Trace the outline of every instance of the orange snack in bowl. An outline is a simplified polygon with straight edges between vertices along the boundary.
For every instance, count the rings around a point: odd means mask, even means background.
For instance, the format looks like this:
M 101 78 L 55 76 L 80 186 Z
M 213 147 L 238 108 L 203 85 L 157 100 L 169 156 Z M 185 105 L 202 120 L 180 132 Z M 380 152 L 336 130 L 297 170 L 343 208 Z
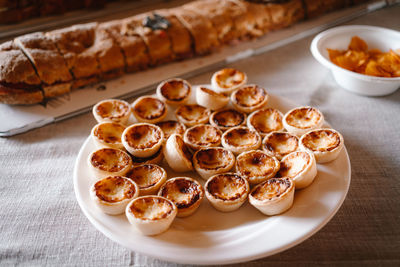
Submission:
M 400 77 L 400 57 L 399 53 L 392 50 L 386 53 L 382 52 L 378 49 L 374 49 L 368 50 L 368 46 L 366 42 L 357 36 L 353 36 L 347 50 L 343 50 L 327 49 L 329 54 L 330 59 L 334 64 L 351 71 L 372 76 L 385 77 Z

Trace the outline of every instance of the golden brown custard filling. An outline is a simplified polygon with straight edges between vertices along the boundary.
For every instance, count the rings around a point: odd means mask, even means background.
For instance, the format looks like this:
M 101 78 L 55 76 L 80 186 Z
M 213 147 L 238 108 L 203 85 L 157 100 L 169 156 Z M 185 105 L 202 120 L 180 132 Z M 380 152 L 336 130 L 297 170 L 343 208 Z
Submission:
M 157 127 L 158 125 L 164 133 L 164 139 L 168 139 L 169 137 L 170 136 L 175 133 L 178 134 L 183 135 L 185 131 L 186 127 L 181 123 L 177 121 L 169 120 L 170 121 L 165 121 L 156 123 Z
M 152 147 L 158 143 L 161 137 L 161 134 L 159 128 L 151 125 L 145 124 L 147 125 L 135 125 L 134 127 L 130 128 L 126 134 L 126 140 L 127 142 L 132 148 L 141 149 L 151 148 Z
M 178 178 L 179 179 L 170 180 L 165 183 L 161 190 L 160 195 L 172 201 L 176 205 L 178 209 L 182 209 L 190 207 L 200 199 L 204 193 L 200 185 L 188 179 Z
M 121 138 L 122 134 L 126 127 L 120 124 L 114 123 L 104 123 L 95 128 L 94 133 L 95 136 L 106 143 L 112 144 L 121 143 Z
M 278 198 L 289 190 L 292 186 L 292 182 L 287 178 L 271 178 L 256 188 L 251 194 L 252 196 L 258 200 L 262 201 L 267 200 L 271 200 L 275 198 Z
M 311 160 L 310 156 L 308 153 L 301 151 L 296 151 L 298 152 L 294 152 L 281 161 L 281 164 L 280 169 L 277 175 L 277 177 L 288 177 L 293 178 L 299 174 L 301 172 L 310 164 Z
M 191 128 L 187 130 L 186 134 L 188 141 L 192 144 L 194 144 L 200 146 L 216 146 L 220 144 L 222 134 L 220 130 L 210 125 L 199 125 Z
M 206 108 L 199 105 L 181 105 L 176 111 L 176 115 L 181 117 L 188 121 L 201 121 L 208 118 L 210 115 L 210 110 Z
M 140 189 L 146 189 L 153 186 L 158 183 L 163 176 L 164 173 L 160 166 L 155 165 L 145 164 L 144 165 L 136 166 L 132 168 L 130 172 L 125 176 L 130 179 L 137 183 Z
M 256 106 L 264 102 L 266 97 L 266 93 L 264 89 L 256 85 L 251 85 L 253 86 L 247 86 L 240 89 L 235 93 L 235 100 L 238 105 L 245 107 L 251 107 Z
M 176 140 L 176 142 L 179 148 L 183 153 L 184 157 L 189 161 L 191 162 L 192 158 L 192 155 L 181 136 L 177 136 L 179 135 L 175 136 Z
M 214 96 L 218 98 L 225 98 L 226 96 L 224 94 L 220 93 L 218 93 L 206 87 L 199 87 L 199 90 L 201 90 L 210 95 Z
M 95 183 L 94 187 L 96 195 L 99 199 L 107 202 L 114 203 L 119 202 L 125 199 L 129 199 L 133 197 L 136 191 L 134 185 L 125 179 L 120 176 L 114 176 L 112 177 L 108 177 Z
M 122 151 L 117 149 L 105 148 L 103 149 L 98 150 L 92 154 L 92 156 L 90 160 L 92 165 L 97 168 L 104 171 L 112 172 L 116 172 L 120 171 L 125 168 L 126 168 L 130 161 L 129 155 Z
M 144 97 L 139 100 L 139 102 L 136 102 L 133 108 L 134 108 L 136 114 L 142 118 L 149 120 L 156 119 L 162 116 L 163 116 L 166 111 L 166 107 L 164 103 L 160 100 L 153 97 Z
M 308 133 L 303 137 L 302 142 L 304 146 L 314 151 L 331 151 L 338 147 L 340 144 L 340 139 L 339 135 L 335 132 L 328 129 L 323 129 L 321 130 L 313 131 L 309 133 Z
M 181 80 L 172 80 L 165 82 L 161 87 L 161 92 L 163 96 L 167 99 L 171 101 L 181 101 L 187 97 L 190 93 L 190 85 L 185 82 Z
M 227 201 L 232 201 L 240 198 L 246 193 L 247 189 L 246 185 L 245 180 L 238 175 L 234 174 L 222 174 L 213 177 L 213 179 L 208 182 L 207 187 L 207 191 L 216 198 Z
M 221 148 L 208 148 L 200 150 L 196 153 L 196 158 L 198 163 L 200 167 L 204 169 L 213 170 L 227 167 L 233 160 L 234 162 L 234 157 L 232 153 L 231 154 L 228 150 Z
M 313 127 L 317 125 L 321 119 L 322 115 L 321 114 L 317 109 L 310 107 L 306 107 L 302 108 L 296 109 L 290 112 L 286 118 L 286 122 L 290 125 L 301 129 L 305 129 Z
M 270 108 L 266 109 L 263 109 L 258 111 L 251 117 L 250 122 L 253 127 L 258 131 L 264 133 L 268 133 L 274 131 L 278 131 L 283 129 L 282 116 L 277 110 Z
M 243 175 L 248 177 L 261 176 L 266 176 L 273 175 L 277 170 L 278 166 L 277 161 L 273 158 L 260 151 L 253 151 L 242 155 L 237 158 L 237 168 L 239 173 Z
M 232 109 L 228 109 L 228 110 L 219 111 L 215 113 L 214 114 L 212 118 L 213 122 L 218 126 L 225 127 L 233 127 L 242 125 L 244 123 L 246 116 L 242 113 L 238 111 Z
M 264 144 L 265 149 L 274 153 L 277 153 L 283 156 L 295 151 L 298 149 L 298 138 L 295 136 L 287 133 L 281 132 L 277 133 L 273 133 L 265 140 Z
M 229 130 L 229 132 L 225 135 L 226 143 L 232 146 L 237 147 L 244 147 L 251 146 L 255 144 L 259 141 L 260 137 L 259 136 L 256 132 L 252 131 L 247 128 L 243 127 L 235 129 Z
M 216 81 L 218 85 L 222 88 L 230 88 L 238 85 L 242 83 L 245 79 L 245 74 L 242 72 L 238 70 L 230 68 L 226 68 L 218 72 L 216 76 Z
M 166 200 L 162 198 L 155 196 L 146 196 L 148 197 L 139 198 L 132 202 L 130 209 L 131 213 L 137 218 L 144 220 L 159 220 L 168 217 L 172 213 L 173 209 L 173 204 Z
M 126 103 L 120 101 L 114 100 L 110 101 L 106 101 L 98 105 L 95 110 L 97 114 L 103 118 L 107 118 L 111 119 L 115 118 L 116 119 L 123 117 L 127 115 L 130 109 L 130 106 L 126 105 Z

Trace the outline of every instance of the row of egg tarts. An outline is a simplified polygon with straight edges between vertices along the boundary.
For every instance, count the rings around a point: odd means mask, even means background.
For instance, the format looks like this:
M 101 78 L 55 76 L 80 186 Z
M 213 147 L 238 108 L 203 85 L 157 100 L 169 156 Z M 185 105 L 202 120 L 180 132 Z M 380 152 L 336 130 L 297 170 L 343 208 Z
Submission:
M 104 178 L 93 185 L 91 192 L 96 202 L 106 213 L 119 214 L 125 211 L 129 221 L 145 234 L 157 234 L 167 229 L 176 215 L 183 217 L 192 214 L 197 208 L 205 195 L 212 205 L 220 211 L 231 211 L 240 207 L 246 199 L 264 214 L 273 215 L 281 213 L 290 208 L 293 202 L 294 190 L 306 187 L 312 183 L 317 172 L 315 159 L 320 163 L 330 161 L 337 157 L 343 145 L 343 137 L 334 129 L 319 129 L 324 121 L 322 113 L 315 108 L 305 107 L 295 108 L 284 115 L 276 109 L 264 108 L 268 98 L 266 91 L 258 86 L 248 86 L 235 82 L 235 75 L 243 73 L 236 70 L 224 69 L 225 79 L 231 84 L 239 86 L 230 92 L 221 93 L 213 83 L 214 75 L 212 81 L 212 87 L 200 86 L 196 92 L 197 103 L 204 105 L 184 105 L 192 87 L 188 82 L 180 79 L 174 79 L 163 82 L 157 88 L 158 98 L 151 96 L 140 97 L 132 105 L 132 109 L 126 102 L 117 100 L 106 100 L 95 106 L 93 112 L 99 124 L 92 129 L 92 136 L 97 144 L 118 149 L 101 149 L 94 152 L 89 156 L 89 164 L 98 179 Z M 180 177 L 167 180 L 166 171 L 161 167 L 151 163 L 161 163 L 163 155 L 171 168 L 178 172 L 190 171 L 194 169 L 207 181 L 204 188 L 196 180 L 186 177 Z M 210 91 L 208 101 L 214 104 L 213 97 L 220 95 L 230 98 L 235 109 L 222 109 L 227 103 L 211 114 L 202 100 L 206 99 L 198 93 L 201 87 Z M 163 121 L 167 107 L 166 103 L 179 106 L 175 113 L 178 121 Z M 140 122 L 127 127 L 111 121 L 126 123 L 124 112 L 131 110 Z M 118 166 L 114 171 L 102 170 L 98 166 L 105 166 L 108 160 L 112 167 Z M 158 193 L 159 196 L 136 197 Z M 236 173 L 228 173 L 235 166 Z M 107 196 L 115 194 L 111 199 L 104 196 L 104 191 Z M 250 185 L 255 185 L 250 193 Z M 248 116 L 243 112 L 252 113 Z M 263 150 L 257 150 L 261 145 Z

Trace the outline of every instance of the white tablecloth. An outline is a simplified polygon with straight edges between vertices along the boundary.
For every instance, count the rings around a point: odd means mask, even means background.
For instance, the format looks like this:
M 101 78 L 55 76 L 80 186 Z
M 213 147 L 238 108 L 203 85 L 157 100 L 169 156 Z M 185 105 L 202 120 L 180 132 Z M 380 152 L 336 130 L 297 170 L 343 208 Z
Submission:
M 365 97 L 352 94 L 339 88 L 329 71 L 314 60 L 309 50 L 312 36 L 261 55 L 238 62 L 231 66 L 246 71 L 250 82 L 265 86 L 270 92 L 290 99 L 299 104 L 316 106 L 324 113 L 327 121 L 343 134 L 352 164 L 352 182 L 348 196 L 339 212 L 325 227 L 309 239 L 293 248 L 273 256 L 245 264 L 249 266 L 263 266 L 268 263 L 274 266 L 299 265 L 338 265 L 379 266 L 400 264 L 400 126 L 400 91 L 385 97 Z M 86 265 L 91 266 L 173 266 L 173 264 L 135 253 L 111 241 L 93 227 L 81 211 L 75 198 L 72 180 L 73 167 L 78 151 L 95 123 L 92 114 L 88 113 L 68 120 L 13 137 L 0 139 L 0 265 L 16 265 L 31 266 L 35 265 L 66 266 Z M 375 12 L 356 19 L 347 24 L 369 24 L 400 30 L 400 5 Z M 190 79 L 193 84 L 208 83 L 212 71 Z

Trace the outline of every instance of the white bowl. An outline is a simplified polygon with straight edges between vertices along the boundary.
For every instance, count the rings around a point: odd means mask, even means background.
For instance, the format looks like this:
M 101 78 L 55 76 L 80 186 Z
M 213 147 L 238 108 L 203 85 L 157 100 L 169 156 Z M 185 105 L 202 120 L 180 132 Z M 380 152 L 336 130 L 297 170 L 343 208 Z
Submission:
M 336 65 L 330 61 L 327 48 L 333 49 L 346 50 L 353 36 L 357 35 L 367 43 L 369 49 L 377 48 L 384 52 L 388 52 L 390 49 L 395 50 L 400 48 L 400 32 L 384 28 L 372 26 L 354 25 L 349 26 L 342 26 L 333 28 L 325 31 L 317 35 L 313 40 L 311 44 L 311 51 L 316 60 L 326 67 L 330 69 L 337 83 L 345 89 L 361 95 L 372 96 L 381 96 L 390 94 L 396 91 L 400 86 L 400 77 L 389 78 L 372 76 L 361 74 L 347 70 Z

